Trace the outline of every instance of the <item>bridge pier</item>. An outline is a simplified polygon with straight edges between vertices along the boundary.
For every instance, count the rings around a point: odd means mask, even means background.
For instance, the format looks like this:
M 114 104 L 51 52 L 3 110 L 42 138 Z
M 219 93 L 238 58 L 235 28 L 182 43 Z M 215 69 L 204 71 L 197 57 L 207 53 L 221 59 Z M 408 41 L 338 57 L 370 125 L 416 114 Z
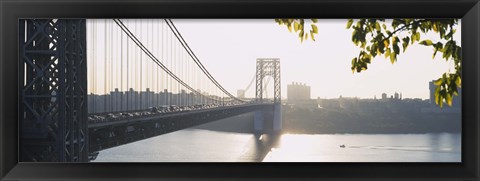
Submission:
M 276 103 L 278 104 L 274 104 L 274 110 L 273 115 L 274 113 L 273 120 L 273 130 L 276 132 L 281 131 L 283 126 L 282 125 L 282 107 L 280 103 Z
M 254 132 L 258 134 L 269 133 L 273 133 L 280 132 L 282 129 L 282 119 L 281 104 L 274 104 L 272 109 L 269 109 L 272 111 L 259 110 L 254 112 Z
M 256 132 L 260 132 L 264 130 L 264 121 L 265 123 L 264 115 L 263 111 L 259 110 L 260 111 L 255 111 L 254 114 L 254 131 Z

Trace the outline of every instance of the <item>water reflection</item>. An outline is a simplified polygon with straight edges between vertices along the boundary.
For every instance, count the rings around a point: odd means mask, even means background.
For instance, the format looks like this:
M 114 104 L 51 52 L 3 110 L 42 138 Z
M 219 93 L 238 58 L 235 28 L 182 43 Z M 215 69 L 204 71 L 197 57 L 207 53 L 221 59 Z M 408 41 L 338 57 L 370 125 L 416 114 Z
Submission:
M 267 155 L 263 161 L 266 162 L 461 162 L 461 139 L 459 134 L 453 134 L 443 133 L 441 134 L 352 134 L 330 135 L 300 135 L 288 134 L 282 135 L 278 146 L 273 148 Z M 340 146 L 345 144 L 345 148 Z
M 272 133 L 268 134 L 255 134 L 253 138 L 244 146 L 248 147 L 244 150 L 249 150 L 244 152 L 243 153 L 240 158 L 237 160 L 241 162 L 244 161 L 248 161 L 261 162 L 272 149 L 274 146 L 278 146 L 279 145 L 279 141 L 281 137 L 281 134 L 277 134 Z
M 266 134 L 260 135 L 222 132 L 193 129 L 187 129 L 113 148 L 101 151 L 95 162 L 262 162 L 386 162 L 461 162 L 461 141 L 460 134 L 376 134 L 371 135 L 363 134 L 331 134 L 327 135 L 275 134 Z M 343 144 L 345 148 L 339 146 Z

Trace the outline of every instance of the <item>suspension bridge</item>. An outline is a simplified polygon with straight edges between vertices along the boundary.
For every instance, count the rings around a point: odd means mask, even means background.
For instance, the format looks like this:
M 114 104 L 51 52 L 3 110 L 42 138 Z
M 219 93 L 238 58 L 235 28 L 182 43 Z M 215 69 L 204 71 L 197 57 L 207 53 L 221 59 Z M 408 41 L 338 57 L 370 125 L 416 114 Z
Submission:
M 106 19 L 22 19 L 19 23 L 19 78 L 19 91 L 20 161 L 63 162 L 87 162 L 95 158 L 99 151 L 206 123 L 250 112 L 254 113 L 254 129 L 256 133 L 277 132 L 282 129 L 281 112 L 280 62 L 279 58 L 257 58 L 254 78 L 244 91 L 249 90 L 255 80 L 255 98 L 236 97 L 227 91 L 211 74 L 192 50 L 171 19 L 146 19 L 138 20 Z M 264 95 L 271 79 L 273 79 L 274 99 L 267 99 Z

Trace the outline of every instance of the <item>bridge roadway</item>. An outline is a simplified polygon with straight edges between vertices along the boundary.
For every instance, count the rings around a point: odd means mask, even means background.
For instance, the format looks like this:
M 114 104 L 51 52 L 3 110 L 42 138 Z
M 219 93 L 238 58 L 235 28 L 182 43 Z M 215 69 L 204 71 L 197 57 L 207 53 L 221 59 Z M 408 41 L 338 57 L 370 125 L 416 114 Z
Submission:
M 273 111 L 274 107 L 274 103 L 254 103 L 250 104 L 227 106 L 197 110 L 193 110 L 175 113 L 162 114 L 151 116 L 134 118 L 126 120 L 121 120 L 105 122 L 94 123 L 88 124 L 89 138 L 89 149 L 90 155 L 98 154 L 98 151 L 118 146 L 164 134 L 183 129 L 214 121 L 258 110 L 267 111 Z

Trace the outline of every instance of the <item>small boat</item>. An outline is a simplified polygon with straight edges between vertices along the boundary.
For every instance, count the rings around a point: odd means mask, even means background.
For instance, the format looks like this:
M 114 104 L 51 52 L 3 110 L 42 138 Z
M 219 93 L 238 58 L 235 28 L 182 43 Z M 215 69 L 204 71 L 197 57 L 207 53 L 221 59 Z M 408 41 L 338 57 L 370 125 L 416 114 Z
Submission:
M 340 148 L 345 148 L 345 145 L 343 143 L 341 146 L 340 144 Z

